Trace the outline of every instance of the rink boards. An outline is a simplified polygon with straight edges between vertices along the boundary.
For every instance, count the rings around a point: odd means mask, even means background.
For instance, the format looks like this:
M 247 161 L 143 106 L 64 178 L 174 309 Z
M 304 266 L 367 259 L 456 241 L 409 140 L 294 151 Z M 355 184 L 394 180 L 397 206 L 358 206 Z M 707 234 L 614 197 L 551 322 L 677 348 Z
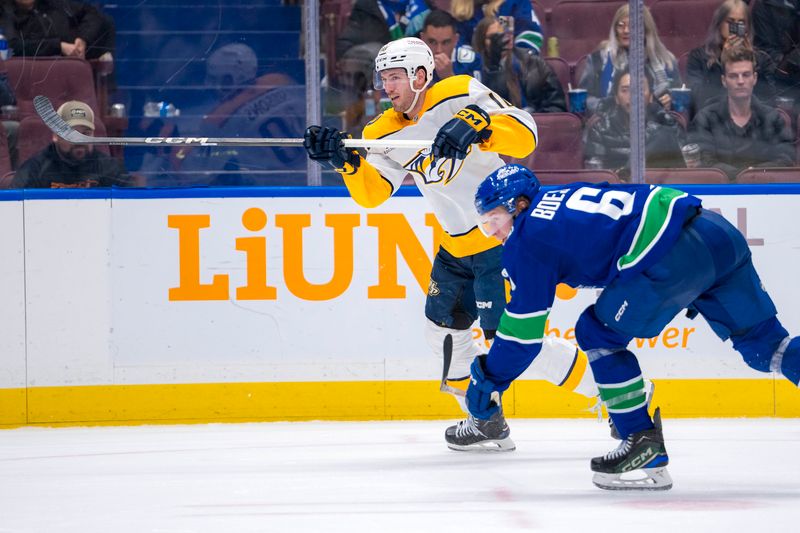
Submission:
M 405 190 L 378 209 L 362 210 L 339 188 L 226 189 L 75 191 L 0 191 L 0 403 L 0 425 L 253 420 L 451 418 L 460 414 L 453 400 L 438 391 L 440 364 L 424 342 L 424 302 L 431 262 L 441 231 L 425 202 L 414 190 Z M 715 337 L 703 320 L 678 317 L 655 339 L 638 339 L 631 343 L 645 374 L 657 381 L 656 399 L 667 416 L 800 416 L 800 393 L 785 380 L 748 369 L 729 345 Z M 800 269 L 800 186 L 727 186 L 686 187 L 738 226 L 750 241 L 756 266 L 777 305 L 781 321 L 793 332 L 800 332 L 800 287 L 795 275 Z M 590 417 L 588 400 L 524 375 L 503 398 L 508 415 L 531 417 Z M 572 339 L 576 316 L 596 297 L 596 290 L 561 287 L 548 324 L 549 333 Z

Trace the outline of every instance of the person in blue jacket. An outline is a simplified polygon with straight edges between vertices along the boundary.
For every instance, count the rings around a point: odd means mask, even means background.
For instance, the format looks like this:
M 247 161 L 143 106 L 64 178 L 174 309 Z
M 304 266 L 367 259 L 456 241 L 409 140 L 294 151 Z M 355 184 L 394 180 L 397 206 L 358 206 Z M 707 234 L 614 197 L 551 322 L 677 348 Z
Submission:
M 606 489 L 668 489 L 672 486 L 658 408 L 652 420 L 648 412 L 642 374 L 636 356 L 627 348 L 632 338 L 654 338 L 684 308 L 692 315 L 701 314 L 721 340 L 729 339 L 748 365 L 761 372 L 778 372 L 797 385 L 800 380 L 800 337 L 791 337 L 776 316 L 776 308 L 757 275 L 745 237 L 721 215 L 702 208 L 700 199 L 679 190 L 644 184 L 619 185 L 575 183 L 544 191 L 528 168 L 511 164 L 494 171 L 479 186 L 475 198 L 481 229 L 504 242 L 502 261 L 512 292 L 489 353 L 473 360 L 467 398 L 470 417 L 445 431 L 449 447 L 461 450 L 495 445 L 501 449 L 510 432 L 502 414 L 499 396 L 537 357 L 558 282 L 575 287 L 603 287 L 597 301 L 582 312 L 575 327 L 576 341 L 587 354 L 602 399 L 623 440 L 617 449 L 590 461 L 596 486 Z M 645 477 L 633 481 L 621 475 L 634 470 Z
M 462 43 L 472 43 L 474 30 L 479 22 L 486 16 L 494 16 L 505 26 L 506 30 L 514 35 L 514 46 L 518 47 L 539 55 L 543 44 L 543 31 L 538 17 L 534 11 L 530 0 L 452 0 L 450 11 L 459 23 L 459 33 Z

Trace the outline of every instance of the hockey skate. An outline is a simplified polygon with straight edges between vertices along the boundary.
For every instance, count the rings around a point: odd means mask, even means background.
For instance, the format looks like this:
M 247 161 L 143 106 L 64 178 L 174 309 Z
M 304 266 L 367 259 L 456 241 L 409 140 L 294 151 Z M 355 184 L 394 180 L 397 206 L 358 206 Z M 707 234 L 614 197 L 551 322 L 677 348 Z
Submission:
M 501 407 L 492 417 L 487 420 L 478 419 L 469 414 L 466 420 L 459 421 L 456 425 L 446 428 L 445 439 L 450 449 L 461 451 L 513 451 L 516 447 L 510 436 L 510 430 L 505 420 Z
M 597 487 L 608 490 L 667 490 L 672 487 L 673 481 L 666 468 L 670 459 L 665 448 L 661 424 L 660 409 L 657 407 L 653 419 L 655 428 L 629 435 L 618 447 L 605 455 L 591 459 L 591 469 L 594 473 L 593 482 Z
M 643 379 L 644 383 L 646 398 L 646 403 L 648 410 L 649 410 L 654 392 L 655 384 L 651 380 Z M 616 440 L 620 440 L 621 437 L 619 433 L 610 416 L 609 415 L 608 422 L 611 437 Z

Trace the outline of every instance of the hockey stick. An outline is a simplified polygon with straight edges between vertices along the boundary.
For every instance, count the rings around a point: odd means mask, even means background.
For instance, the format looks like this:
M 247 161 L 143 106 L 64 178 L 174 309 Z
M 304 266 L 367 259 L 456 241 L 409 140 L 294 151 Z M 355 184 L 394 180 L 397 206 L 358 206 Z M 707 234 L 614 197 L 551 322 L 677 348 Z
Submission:
M 47 97 L 39 95 L 34 97 L 33 101 L 36 112 L 52 132 L 66 141 L 76 144 L 92 144 L 134 146 L 172 145 L 191 146 L 238 146 L 261 147 L 279 146 L 288 147 L 303 147 L 303 138 L 272 138 L 222 137 L 218 138 L 210 137 L 95 137 L 82 134 L 70 126 L 55 110 L 51 102 Z M 384 149 L 395 148 L 425 148 L 431 146 L 432 140 L 427 140 L 343 139 L 344 146 L 350 148 Z
M 458 396 L 465 397 L 466 395 L 465 391 L 451 386 L 447 384 L 447 379 L 452 360 L 453 342 L 452 335 L 448 334 L 444 337 L 443 348 L 443 372 L 440 387 L 440 391 L 449 393 Z

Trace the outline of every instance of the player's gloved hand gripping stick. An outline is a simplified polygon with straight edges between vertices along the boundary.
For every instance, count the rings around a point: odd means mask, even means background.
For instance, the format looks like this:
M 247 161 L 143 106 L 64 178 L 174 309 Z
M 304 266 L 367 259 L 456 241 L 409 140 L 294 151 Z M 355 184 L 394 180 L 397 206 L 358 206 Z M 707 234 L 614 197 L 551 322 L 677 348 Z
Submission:
M 435 158 L 465 159 L 471 144 L 483 142 L 489 139 L 492 132 L 488 127 L 491 122 L 490 115 L 476 104 L 471 104 L 462 109 L 440 128 L 433 142 L 432 153 Z
M 306 129 L 303 145 L 307 151 L 310 159 L 338 171 L 345 170 L 352 171 L 359 167 L 361 158 L 355 150 L 346 148 L 344 144 L 343 134 L 336 129 L 327 127 L 311 126 Z M 351 169 L 344 168 L 346 163 L 350 165 Z M 348 134 L 344 133 L 344 136 L 350 138 Z

